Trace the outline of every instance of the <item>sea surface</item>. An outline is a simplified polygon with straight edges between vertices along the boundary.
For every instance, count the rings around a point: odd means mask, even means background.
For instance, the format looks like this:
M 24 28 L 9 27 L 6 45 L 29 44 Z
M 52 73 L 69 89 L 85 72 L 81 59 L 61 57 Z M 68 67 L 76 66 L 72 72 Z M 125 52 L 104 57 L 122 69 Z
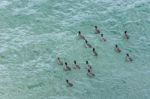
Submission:
M 150 99 L 150 0 L 0 0 L 0 99 Z M 63 70 L 63 66 L 58 65 L 56 61 L 56 57 L 60 57 L 65 63 L 65 60 L 72 69 L 73 63 L 75 59 L 82 69 L 79 70 L 74 70 L 66 72 Z M 85 46 L 85 42 L 78 37 L 77 32 L 80 31 L 92 45 L 96 49 L 98 56 L 96 57 L 92 55 L 92 49 L 86 48 Z M 87 59 L 92 66 L 95 77 L 92 78 L 87 76 L 86 64 L 84 63 Z M 97 25 L 107 40 L 106 42 L 102 42 L 99 36 L 95 34 L 94 26 Z M 125 58 L 127 52 L 133 58 L 133 62 L 126 62 Z M 118 44 L 122 51 L 121 53 L 116 53 L 114 50 L 115 44 Z M 123 39 L 124 31 L 128 31 L 130 38 L 129 40 Z M 73 87 L 67 87 L 65 80 L 67 79 L 73 83 Z

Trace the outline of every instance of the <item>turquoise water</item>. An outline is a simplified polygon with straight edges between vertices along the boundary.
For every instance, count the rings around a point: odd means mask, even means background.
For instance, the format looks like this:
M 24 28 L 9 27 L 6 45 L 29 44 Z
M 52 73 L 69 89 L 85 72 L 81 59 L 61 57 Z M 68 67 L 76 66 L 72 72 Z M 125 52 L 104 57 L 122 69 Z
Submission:
M 0 3 L 0 99 L 149 99 L 150 95 L 150 28 L 150 0 L 1 0 Z M 81 70 L 73 70 L 69 72 L 64 72 L 62 66 L 57 65 L 56 60 L 58 56 L 68 62 L 69 66 L 73 67 L 73 60 L 77 60 L 81 67 Z M 99 55 L 98 57 L 94 57 L 91 52 L 91 50 L 84 47 L 84 41 L 78 39 L 77 34 L 79 30 L 85 35 L 88 40 L 96 49 Z M 93 70 L 96 75 L 94 78 L 88 78 L 86 74 L 85 63 L 86 59 L 93 66 Z M 98 37 L 94 33 L 94 25 L 97 25 L 101 30 L 108 42 L 101 42 Z M 125 54 L 128 53 L 132 56 L 134 61 L 131 63 L 125 61 Z M 123 40 L 122 35 L 125 30 L 127 30 L 130 36 L 130 40 Z M 121 55 L 114 51 L 114 44 L 118 44 L 122 51 Z M 71 88 L 66 87 L 65 79 L 68 79 L 75 85 Z

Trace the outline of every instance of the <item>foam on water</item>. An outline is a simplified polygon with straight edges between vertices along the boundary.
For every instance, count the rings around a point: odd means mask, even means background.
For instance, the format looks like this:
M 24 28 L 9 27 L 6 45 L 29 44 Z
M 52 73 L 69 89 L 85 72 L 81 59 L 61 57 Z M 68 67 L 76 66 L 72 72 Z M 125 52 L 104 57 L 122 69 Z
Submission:
M 150 23 L 150 0 L 120 0 L 116 1 L 112 0 L 49 0 L 1 0 L 0 3 L 0 73 L 0 99 L 149 99 L 150 95 L 150 81 L 149 77 L 150 73 L 150 53 L 150 27 L 149 29 Z M 56 60 L 58 56 L 67 61 L 69 66 L 73 67 L 73 61 L 76 60 L 81 66 L 81 70 L 73 70 L 70 72 L 64 72 L 62 66 L 57 65 Z M 99 56 L 97 57 L 92 56 L 91 49 L 85 48 L 84 41 L 80 40 L 77 36 L 79 30 L 84 34 L 87 39 L 97 50 Z M 96 75 L 95 78 L 89 78 L 86 74 L 85 63 L 86 59 L 93 66 L 93 70 Z M 94 33 L 94 25 L 97 25 L 101 30 L 108 42 L 101 42 L 99 38 Z M 134 60 L 132 64 L 125 61 L 125 54 L 130 53 Z M 123 39 L 122 35 L 125 30 L 127 30 L 130 36 L 130 40 L 127 41 Z M 114 51 L 114 44 L 118 44 L 122 51 L 121 55 Z M 65 79 L 68 79 L 75 85 L 71 88 L 66 87 Z

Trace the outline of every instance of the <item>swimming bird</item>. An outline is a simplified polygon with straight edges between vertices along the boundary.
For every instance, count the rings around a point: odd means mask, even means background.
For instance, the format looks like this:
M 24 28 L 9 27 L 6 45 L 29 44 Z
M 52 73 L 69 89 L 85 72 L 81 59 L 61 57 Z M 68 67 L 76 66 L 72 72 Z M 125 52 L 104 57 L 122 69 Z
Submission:
M 87 46 L 85 47 L 92 48 L 92 45 L 90 43 L 89 44 L 87 40 L 85 40 L 86 45 Z
M 105 39 L 103 34 L 99 35 L 101 36 L 101 41 L 106 42 L 108 40 Z
M 87 74 L 89 77 L 94 77 L 95 75 L 89 68 Z
M 86 61 L 87 69 L 88 69 L 92 70 L 92 66 L 90 65 L 88 61 Z
M 60 57 L 57 58 L 57 62 L 59 65 L 63 65 L 63 61 L 60 60 Z
M 66 78 L 67 87 L 72 87 L 74 85 L 67 79 Z
M 97 52 L 96 51 L 94 47 L 92 50 L 92 51 L 94 55 L 94 56 L 98 56 Z
M 132 62 L 133 60 L 129 55 L 127 52 L 126 57 L 126 61 Z
M 74 65 L 75 65 L 74 69 L 80 69 L 80 67 L 77 63 L 75 59 L 74 61 Z
M 129 35 L 128 35 L 127 31 L 124 31 L 124 38 L 128 40 L 129 39 Z
M 121 52 L 121 50 L 116 43 L 115 47 L 115 51 L 119 53 Z
M 83 36 L 79 30 L 78 35 L 80 38 L 81 39 L 86 40 L 84 36 L 84 34 Z
M 64 70 L 67 71 L 71 71 L 71 69 L 67 64 L 67 62 L 65 62 Z
M 96 25 L 95 27 L 95 32 L 96 34 L 100 34 L 100 31 Z

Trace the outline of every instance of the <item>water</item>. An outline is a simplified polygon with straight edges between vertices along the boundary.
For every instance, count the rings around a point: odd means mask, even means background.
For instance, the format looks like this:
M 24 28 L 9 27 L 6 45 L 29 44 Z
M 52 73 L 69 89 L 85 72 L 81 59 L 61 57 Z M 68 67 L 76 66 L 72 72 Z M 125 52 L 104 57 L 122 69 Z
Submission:
M 1 0 L 0 3 L 0 99 L 149 99 L 150 95 L 150 81 L 149 77 L 150 73 L 150 32 L 150 0 L 71 0 Z M 58 56 L 67 61 L 70 66 L 72 66 L 75 59 L 81 66 L 82 70 L 74 70 L 70 72 L 64 72 L 62 66 L 57 65 L 56 60 Z M 84 47 L 84 41 L 78 39 L 77 34 L 79 30 L 85 35 L 88 40 L 96 49 L 99 55 L 98 57 L 92 56 L 91 50 Z M 85 63 L 86 59 L 93 66 L 93 70 L 96 75 L 95 78 L 90 78 L 86 76 Z M 94 33 L 93 25 L 97 25 L 101 30 L 108 42 L 101 42 L 98 37 Z M 133 57 L 134 61 L 131 63 L 125 62 L 125 54 L 128 53 Z M 131 38 L 127 41 L 122 38 L 122 33 L 127 30 Z M 114 45 L 118 44 L 122 51 L 121 55 L 114 52 Z M 74 85 L 71 89 L 66 87 L 65 79 L 69 79 Z

